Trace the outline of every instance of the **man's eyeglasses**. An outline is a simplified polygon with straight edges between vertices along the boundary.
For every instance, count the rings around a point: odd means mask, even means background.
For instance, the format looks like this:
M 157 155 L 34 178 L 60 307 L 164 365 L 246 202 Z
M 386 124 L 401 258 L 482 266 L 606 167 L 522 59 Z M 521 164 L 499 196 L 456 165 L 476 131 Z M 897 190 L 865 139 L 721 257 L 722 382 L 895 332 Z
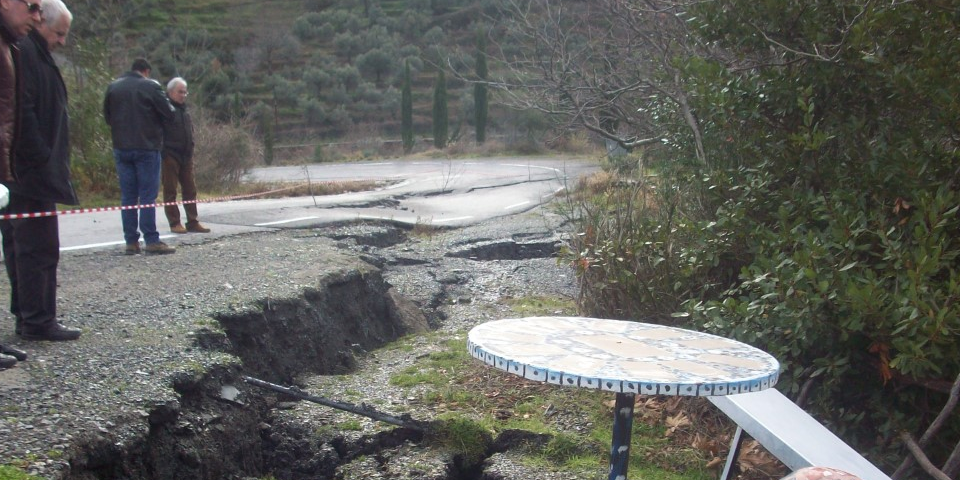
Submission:
M 32 14 L 37 13 L 42 14 L 43 11 L 40 3 L 31 3 L 26 0 L 19 0 L 27 6 L 28 12 Z

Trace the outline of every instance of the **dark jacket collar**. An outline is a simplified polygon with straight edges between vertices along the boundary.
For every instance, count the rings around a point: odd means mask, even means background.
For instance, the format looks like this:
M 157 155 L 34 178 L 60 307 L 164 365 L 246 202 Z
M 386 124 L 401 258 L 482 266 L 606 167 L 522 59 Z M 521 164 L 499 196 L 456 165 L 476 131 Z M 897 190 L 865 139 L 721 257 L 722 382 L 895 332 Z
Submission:
M 46 40 L 37 30 L 34 29 L 29 32 L 28 36 L 39 46 L 40 46 L 42 51 L 49 55 L 51 53 L 50 51 L 48 42 Z
M 53 58 L 46 39 L 35 30 L 31 30 L 25 41 L 31 41 L 36 45 L 41 57 L 48 63 L 55 66 L 56 64 Z

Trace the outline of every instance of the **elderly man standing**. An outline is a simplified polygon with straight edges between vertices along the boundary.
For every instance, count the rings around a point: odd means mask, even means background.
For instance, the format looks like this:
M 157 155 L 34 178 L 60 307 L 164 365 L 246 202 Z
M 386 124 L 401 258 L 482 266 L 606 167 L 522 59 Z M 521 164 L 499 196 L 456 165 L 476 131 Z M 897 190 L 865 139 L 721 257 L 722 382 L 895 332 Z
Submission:
M 104 118 L 111 129 L 115 160 L 121 192 L 121 202 L 122 206 L 153 205 L 156 201 L 160 180 L 160 152 L 163 140 L 163 122 L 174 121 L 174 109 L 159 83 L 150 78 L 151 66 L 144 58 L 133 61 L 132 69 L 115 80 L 108 86 L 103 105 Z M 151 206 L 138 209 L 124 209 L 121 213 L 124 237 L 126 243 L 125 254 L 134 255 L 141 252 L 139 241 L 141 232 L 144 238 L 146 254 L 165 254 L 174 253 L 175 249 L 160 241 L 156 225 L 156 208 Z
M 182 234 L 189 232 L 209 233 L 210 229 L 203 226 L 198 219 L 198 211 L 196 203 L 197 193 L 194 177 L 194 167 L 193 160 L 194 142 L 192 120 L 186 106 L 186 101 L 188 94 L 186 81 L 179 76 L 169 81 L 167 85 L 167 94 L 176 111 L 174 121 L 165 123 L 161 174 L 165 207 L 165 212 L 171 232 Z M 187 219 L 185 228 L 181 222 L 179 206 L 170 203 L 176 202 L 178 183 L 182 191 L 181 195 Z
M 42 8 L 38 0 L 0 0 L 0 181 L 5 185 L 10 185 L 15 181 L 10 169 L 14 143 L 18 129 L 19 96 L 17 89 L 19 75 L 17 69 L 19 50 L 15 45 L 16 41 L 28 34 L 31 29 L 40 22 Z M 0 345 L 0 370 L 14 366 L 18 360 L 27 358 L 25 353 L 7 346 Z
M 19 67 L 22 83 L 20 137 L 15 145 L 11 169 L 16 181 L 10 184 L 10 202 L 6 213 L 56 212 L 56 203 L 75 205 L 79 203 L 70 178 L 70 155 L 66 88 L 51 52 L 64 45 L 72 22 L 72 15 L 61 0 L 42 0 L 43 19 L 39 26 L 17 44 L 21 51 Z M 54 215 L 34 218 L 0 220 L 4 260 L 11 287 L 11 311 L 16 318 L 16 332 L 25 340 L 67 341 L 80 338 L 81 330 L 63 326 L 57 319 L 56 309 L 57 271 L 59 260 L 59 240 L 58 217 Z

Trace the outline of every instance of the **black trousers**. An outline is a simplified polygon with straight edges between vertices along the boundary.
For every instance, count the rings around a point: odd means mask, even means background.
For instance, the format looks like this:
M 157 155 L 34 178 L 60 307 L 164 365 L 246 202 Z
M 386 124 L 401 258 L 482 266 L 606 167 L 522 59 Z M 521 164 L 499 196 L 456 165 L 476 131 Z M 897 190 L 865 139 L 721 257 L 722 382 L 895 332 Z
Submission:
M 46 216 L 44 217 L 5 220 L 0 220 L 3 257 L 11 288 L 10 312 L 24 325 L 30 327 L 43 328 L 56 320 L 56 303 L 57 269 L 60 256 L 59 249 L 58 216 Z M 35 200 L 11 193 L 9 205 L 0 212 L 7 214 L 56 211 L 55 202 Z

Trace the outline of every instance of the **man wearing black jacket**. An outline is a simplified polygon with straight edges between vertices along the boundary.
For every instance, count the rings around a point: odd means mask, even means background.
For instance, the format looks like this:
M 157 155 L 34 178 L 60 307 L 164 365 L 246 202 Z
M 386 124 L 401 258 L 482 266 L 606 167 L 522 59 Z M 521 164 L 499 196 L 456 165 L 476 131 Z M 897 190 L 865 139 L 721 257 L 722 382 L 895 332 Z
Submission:
M 19 106 L 21 116 L 20 135 L 14 149 L 11 169 L 17 181 L 10 183 L 10 204 L 6 210 L 7 214 L 46 212 L 55 212 L 57 203 L 76 205 L 78 201 L 70 179 L 70 157 L 66 87 L 50 51 L 65 44 L 73 17 L 61 0 L 42 0 L 43 22 L 19 43 L 23 96 Z M 65 341 L 78 339 L 82 331 L 61 325 L 56 316 L 57 269 L 59 260 L 58 216 L 52 215 L 33 218 L 0 220 L 4 260 L 11 287 L 11 311 L 17 319 L 16 331 L 25 340 Z
M 155 205 L 160 183 L 160 152 L 163 141 L 163 123 L 174 120 L 174 109 L 160 84 L 150 78 L 151 66 L 144 58 L 133 61 L 132 69 L 115 80 L 108 86 L 103 105 L 104 118 L 111 129 L 115 160 L 121 192 L 121 206 Z M 139 241 L 142 232 L 145 245 L 144 251 L 149 254 L 163 254 L 174 253 L 175 249 L 160 241 L 156 225 L 156 208 L 151 206 L 137 209 L 125 209 L 120 211 L 127 254 L 133 255 L 141 252 Z

